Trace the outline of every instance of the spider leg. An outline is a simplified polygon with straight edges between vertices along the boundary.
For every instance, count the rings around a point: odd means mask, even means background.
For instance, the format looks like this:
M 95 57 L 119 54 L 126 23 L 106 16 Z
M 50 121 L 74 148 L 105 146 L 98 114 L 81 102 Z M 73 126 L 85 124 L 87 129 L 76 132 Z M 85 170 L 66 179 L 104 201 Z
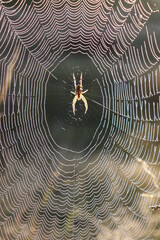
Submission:
M 74 72 L 73 74 L 74 86 L 76 90 L 76 78 Z
M 71 91 L 72 94 L 75 95 L 75 92 Z
M 72 103 L 73 114 L 75 115 L 75 107 L 77 100 L 77 96 L 75 96 Z
M 88 104 L 86 99 L 82 94 L 81 98 L 84 103 L 85 107 L 85 115 L 88 109 Z
M 81 71 L 80 80 L 80 86 L 82 89 L 82 73 Z
M 83 95 L 84 93 L 88 92 L 88 89 L 82 92 Z

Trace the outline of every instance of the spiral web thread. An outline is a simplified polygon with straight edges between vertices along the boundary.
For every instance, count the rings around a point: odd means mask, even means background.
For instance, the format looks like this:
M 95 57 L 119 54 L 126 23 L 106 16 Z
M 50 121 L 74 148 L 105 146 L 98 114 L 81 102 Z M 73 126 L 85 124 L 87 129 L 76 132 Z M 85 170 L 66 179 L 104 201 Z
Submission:
M 158 223 L 149 207 L 159 202 L 159 187 L 160 134 L 159 130 L 160 110 L 160 50 L 159 33 L 157 28 L 150 27 L 150 23 L 153 17 L 159 15 L 159 8 L 150 1 L 120 0 L 93 1 L 89 0 L 83 1 L 50 1 L 11 1 L 0 1 L 1 43 L 1 62 L 0 102 L 1 106 L 0 137 L 0 170 L 0 239 L 4 240 L 23 239 L 132 239 L 156 239 L 160 234 L 157 229 Z M 47 82 L 50 76 L 57 80 L 53 73 L 59 61 L 66 58 L 69 54 L 78 52 L 87 54 L 101 73 L 100 86 L 102 90 L 103 104 L 88 98 L 93 104 L 102 105 L 102 118 L 97 130 L 98 139 L 94 144 L 88 146 L 86 154 L 75 159 L 68 159 L 61 153 L 61 149 L 55 142 L 51 143 L 46 127 L 45 90 Z M 94 160 L 88 163 L 97 148 L 99 153 Z

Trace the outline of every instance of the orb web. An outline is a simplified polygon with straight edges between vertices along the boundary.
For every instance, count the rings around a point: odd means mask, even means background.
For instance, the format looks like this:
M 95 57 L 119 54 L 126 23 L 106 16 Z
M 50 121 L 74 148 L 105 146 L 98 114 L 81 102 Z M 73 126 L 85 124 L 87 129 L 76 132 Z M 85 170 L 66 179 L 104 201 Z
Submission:
M 1 77 L 0 88 L 0 208 L 0 236 L 1 240 L 26 239 L 48 240 L 56 239 L 160 239 L 158 211 L 151 211 L 151 206 L 159 204 L 160 192 L 159 182 L 160 143 L 159 123 L 160 119 L 160 31 L 159 27 L 160 7 L 159 1 L 144 0 L 96 1 L 87 0 L 81 1 L 62 0 L 32 1 L 23 0 L 15 1 L 8 0 L 0 2 L 1 41 L 0 54 Z M 82 72 L 84 90 L 89 89 L 85 96 L 88 103 L 88 111 L 85 115 L 83 102 L 77 102 L 75 117 L 72 108 L 73 96 L 70 92 L 74 90 L 73 72 L 78 80 Z

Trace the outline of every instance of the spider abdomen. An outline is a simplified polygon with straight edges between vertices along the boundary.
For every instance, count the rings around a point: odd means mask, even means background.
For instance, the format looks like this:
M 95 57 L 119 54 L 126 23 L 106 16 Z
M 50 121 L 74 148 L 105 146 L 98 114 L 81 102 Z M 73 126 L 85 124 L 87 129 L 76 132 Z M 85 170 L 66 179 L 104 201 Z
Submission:
M 81 93 L 81 89 L 79 85 L 78 84 L 76 91 L 77 98 L 80 99 Z

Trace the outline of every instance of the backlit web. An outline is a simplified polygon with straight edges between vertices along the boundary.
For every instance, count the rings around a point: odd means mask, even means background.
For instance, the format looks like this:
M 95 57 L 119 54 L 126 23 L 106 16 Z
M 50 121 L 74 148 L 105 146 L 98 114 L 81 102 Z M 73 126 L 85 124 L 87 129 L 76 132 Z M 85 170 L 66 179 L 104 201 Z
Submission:
M 0 94 L 0 159 L 0 240 L 27 240 L 31 239 L 42 240 L 65 239 L 117 239 L 127 240 L 138 239 L 160 239 L 160 217 L 158 211 L 152 211 L 150 206 L 160 204 L 160 128 L 160 26 L 160 1 L 148 0 L 97 0 L 93 1 L 89 0 L 6 0 L 0 2 L 0 23 L 1 28 L 0 41 L 0 60 L 1 71 Z M 88 104 L 88 112 L 84 114 L 84 104 L 80 100 L 76 104 L 76 115 L 73 114 L 72 105 L 74 87 L 73 80 L 74 72 L 78 84 L 81 72 L 83 76 L 83 88 L 89 91 L 85 94 Z

